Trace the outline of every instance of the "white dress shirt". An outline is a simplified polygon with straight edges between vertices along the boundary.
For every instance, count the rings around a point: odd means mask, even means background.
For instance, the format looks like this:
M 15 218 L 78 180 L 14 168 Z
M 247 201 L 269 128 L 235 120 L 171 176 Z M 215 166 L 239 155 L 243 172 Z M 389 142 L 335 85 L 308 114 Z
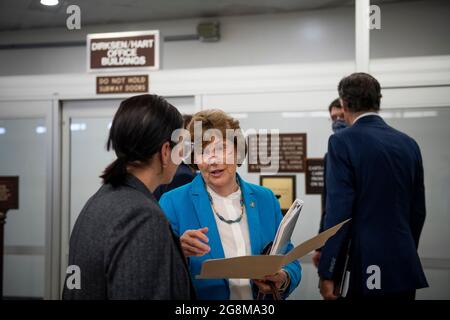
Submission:
M 229 224 L 220 220 L 218 216 L 214 213 L 214 217 L 217 225 L 225 257 L 228 258 L 239 256 L 251 255 L 251 249 L 247 217 L 244 206 L 244 213 L 240 222 Z M 219 214 L 224 218 L 230 220 L 235 220 L 241 215 L 241 205 L 240 201 L 241 197 L 241 189 L 225 197 L 218 194 L 207 186 L 207 189 L 211 196 L 215 207 Z M 253 299 L 252 291 L 250 281 L 249 279 L 229 279 L 230 299 L 232 300 Z
M 360 119 L 364 117 L 369 116 L 376 115 L 374 116 L 382 117 L 376 112 L 366 112 L 368 113 L 364 113 L 360 115 L 356 118 L 355 119 L 352 124 L 354 124 Z

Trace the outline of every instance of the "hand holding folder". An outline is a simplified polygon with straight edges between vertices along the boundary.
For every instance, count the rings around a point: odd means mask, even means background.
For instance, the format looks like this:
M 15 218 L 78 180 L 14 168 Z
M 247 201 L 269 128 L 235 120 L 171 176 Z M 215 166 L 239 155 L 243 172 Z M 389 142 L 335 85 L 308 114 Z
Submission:
M 303 200 L 296 199 L 291 206 L 288 211 L 283 218 L 278 227 L 276 235 L 274 240 L 267 245 L 264 249 L 262 253 L 264 255 L 271 255 L 284 254 L 290 242 L 294 229 L 302 208 L 303 208 Z M 281 300 L 281 291 L 276 287 L 276 283 L 269 280 L 265 281 L 263 280 L 259 280 L 267 284 L 271 289 L 271 294 L 274 300 Z M 260 289 L 257 300 L 261 300 L 265 299 L 266 294 L 264 294 Z M 289 277 L 286 281 L 290 282 Z
M 243 279 L 263 279 L 264 276 L 274 274 L 284 266 L 294 261 L 299 259 L 314 250 L 323 246 L 329 238 L 333 236 L 342 226 L 351 219 L 348 219 L 327 230 L 304 242 L 293 249 L 289 253 L 282 255 L 264 255 L 244 256 L 229 258 L 208 260 L 203 263 L 200 274 L 195 278 L 202 279 L 240 278 Z

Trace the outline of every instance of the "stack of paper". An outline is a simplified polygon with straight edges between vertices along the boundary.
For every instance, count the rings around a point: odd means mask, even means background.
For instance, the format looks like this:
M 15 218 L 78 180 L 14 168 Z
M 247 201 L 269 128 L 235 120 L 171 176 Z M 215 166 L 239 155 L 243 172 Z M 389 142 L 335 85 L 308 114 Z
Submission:
M 302 200 L 296 199 L 291 206 L 287 213 L 286 213 L 279 226 L 270 252 L 271 255 L 284 254 L 289 243 L 297 222 L 299 216 L 304 203 Z

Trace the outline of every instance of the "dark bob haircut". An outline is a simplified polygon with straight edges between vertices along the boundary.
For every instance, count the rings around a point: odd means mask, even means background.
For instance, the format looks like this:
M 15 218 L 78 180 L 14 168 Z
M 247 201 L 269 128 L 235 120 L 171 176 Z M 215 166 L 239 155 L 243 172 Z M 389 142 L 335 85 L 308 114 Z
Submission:
M 123 101 L 115 115 L 111 127 L 107 144 L 107 150 L 113 149 L 117 155 L 117 159 L 106 168 L 101 176 L 103 183 L 117 186 L 124 183 L 127 173 L 127 166 L 142 166 L 148 164 L 151 158 L 160 151 L 163 144 L 169 141 L 172 146 L 176 144 L 171 141 L 172 131 L 183 127 L 183 120 L 181 115 L 177 109 L 163 98 L 156 95 L 145 94 L 131 97 Z

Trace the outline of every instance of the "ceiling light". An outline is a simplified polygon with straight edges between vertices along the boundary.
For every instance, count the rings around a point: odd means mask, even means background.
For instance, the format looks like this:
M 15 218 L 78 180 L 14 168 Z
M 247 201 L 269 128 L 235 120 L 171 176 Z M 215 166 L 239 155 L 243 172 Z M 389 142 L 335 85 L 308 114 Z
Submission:
M 38 126 L 37 128 L 36 126 L 36 133 L 38 134 L 42 134 L 46 133 L 47 130 L 46 127 L 42 126 Z
M 87 126 L 86 127 L 86 123 L 72 123 L 70 126 L 70 130 L 73 131 L 82 131 L 86 130 Z
M 49 6 L 53 6 L 58 5 L 59 1 L 60 0 L 40 0 L 40 2 L 42 5 Z

